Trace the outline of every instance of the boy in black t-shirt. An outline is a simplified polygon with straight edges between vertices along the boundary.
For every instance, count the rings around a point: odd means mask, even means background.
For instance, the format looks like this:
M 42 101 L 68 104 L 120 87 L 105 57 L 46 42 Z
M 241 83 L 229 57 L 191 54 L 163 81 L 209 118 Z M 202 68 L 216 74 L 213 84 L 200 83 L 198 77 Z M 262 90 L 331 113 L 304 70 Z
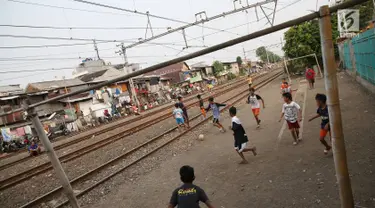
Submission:
M 325 154 L 327 154 L 329 150 L 331 150 L 332 147 L 325 141 L 325 136 L 326 138 L 327 133 L 330 133 L 329 116 L 328 111 L 328 107 L 326 103 L 327 98 L 326 95 L 317 93 L 315 99 L 318 107 L 317 111 L 317 115 L 309 119 L 309 122 L 319 117 L 321 117 L 322 121 L 321 120 L 320 137 L 320 142 L 325 146 L 324 153 Z
M 233 130 L 234 140 L 234 145 L 235 149 L 242 159 L 243 160 L 239 163 L 242 164 L 247 164 L 248 162 L 245 158 L 243 154 L 243 152 L 245 152 L 252 151 L 254 156 L 257 156 L 256 147 L 250 148 L 246 148 L 247 142 L 248 142 L 248 138 L 240 120 L 236 117 L 236 108 L 232 106 L 229 110 L 230 115 L 232 118 L 232 124 L 229 128 Z
M 204 190 L 197 186 L 191 183 L 195 180 L 194 170 L 192 167 L 188 166 L 182 166 L 180 169 L 180 176 L 181 180 L 184 184 L 178 188 L 173 191 L 168 208 L 173 208 L 177 206 L 179 207 L 177 208 L 200 208 L 199 203 L 200 201 L 206 204 L 208 208 L 214 208 L 204 191 Z

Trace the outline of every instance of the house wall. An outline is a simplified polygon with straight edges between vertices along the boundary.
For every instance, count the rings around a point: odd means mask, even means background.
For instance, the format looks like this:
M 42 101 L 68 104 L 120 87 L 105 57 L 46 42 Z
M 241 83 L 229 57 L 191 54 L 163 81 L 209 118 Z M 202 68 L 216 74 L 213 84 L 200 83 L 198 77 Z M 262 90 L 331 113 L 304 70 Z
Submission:
M 239 74 L 239 65 L 236 63 L 232 63 L 231 66 L 231 72 L 234 74 Z
M 38 116 L 42 116 L 49 115 L 57 111 L 65 110 L 64 109 L 64 104 L 59 102 L 52 102 L 54 103 L 49 103 L 45 104 L 35 107 L 35 109 L 37 113 Z M 45 100 L 46 96 L 47 95 L 36 95 L 34 96 L 30 96 L 29 99 L 31 103 L 31 104 L 39 102 Z
M 206 67 L 205 69 L 207 76 L 209 74 L 213 74 L 213 68 L 211 67 Z

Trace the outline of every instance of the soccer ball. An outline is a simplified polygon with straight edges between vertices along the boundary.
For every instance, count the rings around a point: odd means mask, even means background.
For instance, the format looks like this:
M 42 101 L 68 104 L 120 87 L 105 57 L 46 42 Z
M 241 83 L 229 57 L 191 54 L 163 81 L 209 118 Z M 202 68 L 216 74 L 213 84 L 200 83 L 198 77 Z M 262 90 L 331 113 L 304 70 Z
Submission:
M 201 133 L 198 137 L 199 140 L 202 141 L 204 140 L 204 135 L 202 134 Z

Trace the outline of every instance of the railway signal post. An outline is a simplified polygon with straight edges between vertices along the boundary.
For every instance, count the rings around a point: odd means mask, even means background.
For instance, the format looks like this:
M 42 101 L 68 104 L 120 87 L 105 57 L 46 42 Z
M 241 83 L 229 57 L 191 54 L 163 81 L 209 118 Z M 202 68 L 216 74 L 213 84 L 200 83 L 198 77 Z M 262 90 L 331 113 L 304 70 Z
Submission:
M 325 86 L 327 94 L 327 102 L 329 109 L 329 117 L 333 150 L 334 162 L 339 189 L 341 205 L 342 208 L 353 208 L 354 206 L 353 197 L 347 163 L 347 159 L 343 131 L 341 113 L 339 96 L 337 74 L 334 51 L 331 20 L 330 11 L 328 6 L 322 6 L 320 9 L 320 15 L 319 24 L 321 40 L 322 53 L 324 69 L 326 70 L 324 74 Z
M 54 150 L 52 145 L 47 136 L 45 132 L 42 124 L 34 108 L 28 108 L 27 113 L 30 118 L 39 138 L 43 145 L 50 161 L 63 188 L 66 195 L 69 200 L 70 204 L 73 208 L 79 208 L 79 205 L 68 178 Z M 25 109 L 27 109 L 29 103 L 25 103 Z

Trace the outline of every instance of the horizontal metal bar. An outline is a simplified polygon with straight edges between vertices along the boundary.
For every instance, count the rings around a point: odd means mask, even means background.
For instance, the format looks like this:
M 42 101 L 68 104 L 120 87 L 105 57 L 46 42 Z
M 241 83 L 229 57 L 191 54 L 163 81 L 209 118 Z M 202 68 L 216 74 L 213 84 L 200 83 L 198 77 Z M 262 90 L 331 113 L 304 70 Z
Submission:
M 315 53 L 311 54 L 299 57 L 290 59 L 285 60 L 287 61 L 290 61 L 298 59 L 307 57 L 311 56 L 315 56 Z
M 51 102 L 56 101 L 76 95 L 82 93 L 92 90 L 97 89 L 121 81 L 141 75 L 164 67 L 181 62 L 204 55 L 211 53 L 215 51 L 247 41 L 253 39 L 287 28 L 296 25 L 300 24 L 304 22 L 312 20 L 320 17 L 319 12 L 313 12 L 313 13 L 279 24 L 259 31 L 224 42 L 201 50 L 167 61 L 134 72 L 96 85 L 90 86 L 84 89 L 79 90 L 66 94 L 62 95 L 46 100 L 33 104 L 29 105 L 29 109 L 35 107 Z M 333 13 L 340 9 L 345 9 L 369 1 L 367 0 L 351 0 L 334 6 L 330 8 L 330 12 Z M 0 116 L 11 114 L 13 112 L 18 112 L 23 110 L 21 107 L 20 109 L 14 110 L 10 112 L 0 114 Z

